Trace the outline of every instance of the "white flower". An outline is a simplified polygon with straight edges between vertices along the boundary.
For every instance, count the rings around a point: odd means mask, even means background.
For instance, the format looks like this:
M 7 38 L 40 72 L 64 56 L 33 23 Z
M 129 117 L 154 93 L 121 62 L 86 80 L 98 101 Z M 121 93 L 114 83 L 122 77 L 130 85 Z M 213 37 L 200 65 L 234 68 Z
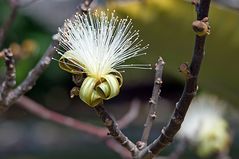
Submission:
M 148 46 L 141 47 L 142 40 L 139 40 L 139 35 L 138 31 L 131 29 L 133 28 L 131 19 L 120 19 L 114 15 L 114 12 L 99 12 L 97 11 L 93 12 L 88 11 L 90 13 L 81 15 L 77 13 L 73 20 L 65 20 L 64 27 L 59 29 L 59 43 L 63 50 L 59 48 L 57 49 L 58 53 L 62 56 L 59 62 L 60 67 L 64 70 L 77 75 L 86 74 L 87 77 L 84 81 L 80 89 L 80 98 L 90 106 L 96 106 L 104 99 L 109 99 L 117 95 L 122 84 L 122 77 L 118 69 L 131 68 L 149 69 L 151 65 L 139 64 L 122 64 L 127 60 L 138 56 L 145 55 L 144 51 Z
M 219 151 L 226 151 L 230 144 L 230 136 L 228 130 L 228 125 L 226 121 L 223 117 L 224 111 L 226 104 L 214 96 L 210 95 L 202 95 L 194 99 L 186 115 L 185 119 L 179 132 L 177 137 L 181 138 L 185 138 L 189 140 L 193 144 L 197 147 L 197 151 L 200 156 L 206 156 Z
M 74 20 L 66 20 L 65 24 L 63 29 L 59 29 L 60 41 L 60 45 L 64 50 L 63 52 L 58 49 L 58 53 L 64 57 L 69 58 L 63 53 L 70 50 L 72 55 L 76 61 L 70 61 L 80 68 L 83 69 L 86 74 L 93 77 L 100 78 L 104 75 L 108 74 L 116 69 L 129 68 L 149 68 L 149 65 L 131 65 L 123 65 L 124 62 L 129 59 L 135 57 L 146 54 L 141 52 L 147 48 L 147 46 L 141 47 L 142 40 L 138 40 L 139 34 L 137 30 L 132 31 L 132 20 L 126 19 L 120 19 L 112 13 L 101 11 L 99 14 L 96 10 L 94 13 L 89 12 L 89 14 L 85 15 L 81 15 L 77 13 Z

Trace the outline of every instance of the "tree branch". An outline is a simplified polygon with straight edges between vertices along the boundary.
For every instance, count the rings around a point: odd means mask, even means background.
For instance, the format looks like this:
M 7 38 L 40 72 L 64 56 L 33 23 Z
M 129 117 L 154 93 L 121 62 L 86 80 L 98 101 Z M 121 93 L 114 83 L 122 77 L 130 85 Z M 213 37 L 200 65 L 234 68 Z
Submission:
M 15 86 L 16 82 L 16 75 L 15 64 L 15 60 L 14 60 L 12 51 L 9 49 L 4 49 L 2 52 L 4 60 L 5 60 L 6 71 L 5 75 L 5 79 L 1 85 L 0 90 L 1 94 L 0 97 L 1 105 L 5 105 L 5 99 L 12 88 Z M 0 107 L 1 109 L 5 109 L 7 107 Z
M 135 144 L 126 137 L 119 128 L 118 125 L 106 111 L 102 105 L 99 105 L 95 107 L 95 111 L 96 111 L 106 127 L 108 128 L 109 132 L 110 135 L 119 143 L 124 147 L 131 152 L 132 156 L 135 156 L 138 152 L 138 150 Z
M 186 79 L 184 88 L 183 92 L 179 101 L 176 105 L 176 107 L 167 126 L 162 129 L 161 134 L 156 140 L 139 153 L 139 158 L 148 159 L 149 159 L 158 154 L 162 151 L 163 148 L 173 141 L 173 138 L 180 128 L 185 116 L 191 102 L 197 91 L 197 79 L 204 54 L 204 47 L 205 43 L 206 35 L 202 36 L 196 35 L 195 41 L 195 45 L 192 59 L 190 67 L 187 68 L 190 76 L 186 76 Z M 211 1 L 209 0 L 201 0 L 199 5 L 199 9 L 197 19 L 201 20 L 208 16 L 209 7 Z
M 15 90 L 11 91 L 6 99 L 6 105 L 8 105 L 8 106 L 15 102 L 18 98 L 27 92 L 32 89 L 32 88 L 35 84 L 37 80 L 40 76 L 45 70 L 50 63 L 51 61 L 51 59 L 55 53 L 55 51 L 54 46 L 58 45 L 58 42 L 53 40 L 52 44 L 50 45 L 43 56 L 39 61 L 37 65 L 29 72 L 27 77 L 25 79 Z
M 155 65 L 155 76 L 154 85 L 153 89 L 152 96 L 149 102 L 149 110 L 148 115 L 146 121 L 144 125 L 143 135 L 142 136 L 141 141 L 143 145 L 138 146 L 139 149 L 141 149 L 147 146 L 148 138 L 150 134 L 151 129 L 153 124 L 153 122 L 157 116 L 157 111 L 158 101 L 161 91 L 162 79 L 163 67 L 165 63 L 161 57 L 160 57 Z

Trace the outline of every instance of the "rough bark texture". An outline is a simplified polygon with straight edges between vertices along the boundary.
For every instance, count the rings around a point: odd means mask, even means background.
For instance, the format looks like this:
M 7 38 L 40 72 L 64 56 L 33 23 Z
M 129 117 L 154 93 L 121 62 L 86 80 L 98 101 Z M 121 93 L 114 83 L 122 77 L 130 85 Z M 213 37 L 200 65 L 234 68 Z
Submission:
M 143 142 L 144 145 L 140 146 L 139 144 L 139 148 L 146 146 L 147 144 L 150 133 L 153 123 L 153 122 L 157 117 L 157 112 L 158 100 L 160 96 L 161 91 L 162 79 L 163 67 L 165 63 L 161 57 L 160 57 L 155 65 L 155 76 L 154 85 L 152 93 L 152 97 L 150 98 L 149 105 L 149 110 L 148 115 L 146 121 L 144 125 L 144 128 L 142 137 L 141 142 Z
M 137 155 L 138 150 L 135 144 L 126 137 L 119 128 L 117 123 L 114 120 L 104 108 L 102 105 L 99 105 L 95 107 L 95 109 L 101 119 L 106 127 L 107 127 L 109 131 L 109 135 L 110 135 L 119 143 L 124 147 L 131 152 L 131 153 L 133 157 L 136 153 Z
M 200 36 L 196 35 L 195 40 L 195 46 L 194 48 L 192 60 L 190 65 L 188 69 L 189 75 L 186 79 L 184 89 L 180 99 L 176 105 L 176 106 L 169 122 L 162 130 L 160 135 L 156 140 L 143 150 L 141 151 L 140 152 L 137 158 L 147 159 L 151 159 L 154 156 L 160 153 L 164 147 L 165 147 L 173 141 L 173 138 L 176 134 L 180 128 L 185 116 L 191 102 L 197 91 L 197 81 L 199 72 L 203 57 L 204 57 L 204 49 L 206 36 Z M 197 20 L 201 20 L 206 17 L 208 17 L 208 13 L 211 0 L 201 0 L 198 6 L 198 9 Z

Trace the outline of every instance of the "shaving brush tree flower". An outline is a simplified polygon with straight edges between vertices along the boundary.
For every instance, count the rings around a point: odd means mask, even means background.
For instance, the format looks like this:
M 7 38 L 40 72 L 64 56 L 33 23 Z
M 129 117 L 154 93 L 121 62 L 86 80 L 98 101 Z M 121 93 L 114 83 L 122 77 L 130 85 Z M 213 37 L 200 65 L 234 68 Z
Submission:
M 57 51 L 61 56 L 59 63 L 60 68 L 81 78 L 83 78 L 80 88 L 72 90 L 72 96 L 77 95 L 87 104 L 92 107 L 94 107 L 101 103 L 103 100 L 107 100 L 118 95 L 123 82 L 123 78 L 119 70 L 126 68 L 151 69 L 150 65 L 144 64 L 123 64 L 126 60 L 146 54 L 144 51 L 148 46 L 141 47 L 142 40 L 139 40 L 139 31 L 133 30 L 132 21 L 131 19 L 119 19 L 115 14 L 115 12 L 105 11 L 96 11 L 81 15 L 76 13 L 73 19 L 67 19 L 62 28 L 59 28 L 59 44 L 61 48 L 57 48 Z
M 200 95 L 193 101 L 191 106 L 188 111 L 187 115 L 177 136 L 179 138 L 183 139 L 187 139 L 196 149 L 198 155 L 202 157 L 207 157 L 219 153 L 226 152 L 229 150 L 231 143 L 231 138 L 229 128 L 229 124 L 224 117 L 225 111 L 227 104 L 216 97 L 212 95 L 204 94 L 205 95 Z

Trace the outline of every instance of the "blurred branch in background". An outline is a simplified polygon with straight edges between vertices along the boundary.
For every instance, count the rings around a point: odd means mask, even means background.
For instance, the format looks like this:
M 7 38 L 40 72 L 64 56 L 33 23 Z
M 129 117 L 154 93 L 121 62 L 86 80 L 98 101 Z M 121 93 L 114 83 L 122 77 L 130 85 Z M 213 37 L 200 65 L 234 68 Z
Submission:
M 5 39 L 7 33 L 9 29 L 13 23 L 16 17 L 18 8 L 19 8 L 18 0 L 9 0 L 10 5 L 11 9 L 10 15 L 9 16 L 3 24 L 3 25 L 0 29 L 0 50 L 2 46 Z
M 56 112 L 49 110 L 43 106 L 36 102 L 25 96 L 21 96 L 17 101 L 17 104 L 24 109 L 25 109 L 35 115 L 44 119 L 55 122 L 59 124 L 67 126 L 81 131 L 99 138 L 103 139 L 107 146 L 113 150 L 118 153 L 124 158 L 129 158 L 130 154 L 116 142 L 115 143 L 114 139 L 108 138 L 108 130 L 105 128 L 98 127 L 94 125 L 80 121 L 76 119 L 66 116 L 60 114 Z M 120 130 L 126 127 L 138 116 L 140 104 L 139 100 L 136 100 L 136 99 L 131 102 L 130 109 L 122 118 L 118 120 Z
M 107 134 L 108 132 L 107 128 L 98 127 L 91 124 L 87 124 L 85 123 L 70 117 L 62 115 L 56 112 L 48 110 L 48 109 L 36 102 L 29 98 L 25 96 L 21 96 L 17 101 L 17 105 L 18 104 L 23 108 L 36 115 L 44 119 L 56 122 L 60 124 L 74 128 L 85 132 L 92 135 L 96 136 L 100 138 L 105 138 L 109 136 Z M 138 116 L 140 104 L 139 100 L 136 99 L 131 102 L 129 111 L 121 118 L 118 120 L 119 126 L 119 128 L 122 129 L 126 127 Z
M 40 0 L 30 0 L 20 5 L 21 8 L 24 8 L 29 6 L 33 4 L 34 3 L 39 2 L 37 1 L 42 1 Z

